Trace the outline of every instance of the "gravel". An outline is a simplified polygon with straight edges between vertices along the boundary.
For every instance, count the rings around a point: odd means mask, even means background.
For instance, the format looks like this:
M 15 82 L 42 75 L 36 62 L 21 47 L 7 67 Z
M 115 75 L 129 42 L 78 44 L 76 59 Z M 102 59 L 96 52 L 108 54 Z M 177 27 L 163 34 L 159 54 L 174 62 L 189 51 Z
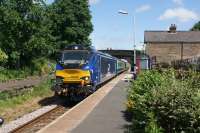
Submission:
M 49 106 L 46 106 L 39 109 L 31 113 L 27 114 L 16 120 L 10 122 L 10 123 L 3 125 L 2 126 L 0 129 L 0 133 L 8 133 L 18 127 L 21 126 L 26 123 L 43 114 L 49 111 L 57 106 L 58 105 L 53 105 Z

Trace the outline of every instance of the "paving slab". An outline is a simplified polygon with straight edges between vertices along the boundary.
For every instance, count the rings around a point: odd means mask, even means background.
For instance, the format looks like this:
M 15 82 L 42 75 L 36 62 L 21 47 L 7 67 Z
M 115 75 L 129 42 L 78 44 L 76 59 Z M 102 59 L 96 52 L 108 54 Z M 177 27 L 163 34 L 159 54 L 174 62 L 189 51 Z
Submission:
M 72 133 L 123 133 L 125 130 L 125 125 L 128 125 L 131 124 L 127 122 L 124 117 L 125 114 L 124 113 L 126 109 L 125 105 L 126 99 L 127 90 L 129 83 L 124 81 L 120 81 L 112 90 L 100 103 L 97 107 L 94 108 L 94 109 L 86 119 L 80 123 L 77 127 L 72 130 Z

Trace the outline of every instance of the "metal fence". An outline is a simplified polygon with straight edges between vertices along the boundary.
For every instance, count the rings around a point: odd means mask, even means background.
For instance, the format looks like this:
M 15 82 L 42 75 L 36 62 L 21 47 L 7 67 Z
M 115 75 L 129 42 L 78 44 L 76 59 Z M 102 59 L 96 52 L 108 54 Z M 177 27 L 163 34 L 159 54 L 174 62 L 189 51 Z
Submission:
M 176 69 L 190 70 L 199 71 L 200 71 L 200 57 L 192 57 L 194 58 L 190 58 L 181 60 L 176 60 L 171 62 L 172 67 Z

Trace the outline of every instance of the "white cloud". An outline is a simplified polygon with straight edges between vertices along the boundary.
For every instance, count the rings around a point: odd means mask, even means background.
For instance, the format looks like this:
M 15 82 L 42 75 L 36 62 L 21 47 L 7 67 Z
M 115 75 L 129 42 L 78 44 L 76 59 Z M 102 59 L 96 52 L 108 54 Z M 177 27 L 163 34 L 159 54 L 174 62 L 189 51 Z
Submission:
M 179 5 L 183 5 L 183 0 L 172 0 L 175 4 Z
M 92 5 L 96 4 L 101 0 L 89 0 L 89 4 Z
M 143 5 L 139 7 L 136 9 L 136 12 L 143 12 L 147 11 L 151 9 L 151 6 L 149 5 Z
M 176 8 L 172 9 L 167 9 L 159 18 L 159 20 L 175 19 L 177 19 L 182 22 L 186 22 L 192 20 L 198 20 L 199 18 L 198 14 L 193 11 L 183 8 Z

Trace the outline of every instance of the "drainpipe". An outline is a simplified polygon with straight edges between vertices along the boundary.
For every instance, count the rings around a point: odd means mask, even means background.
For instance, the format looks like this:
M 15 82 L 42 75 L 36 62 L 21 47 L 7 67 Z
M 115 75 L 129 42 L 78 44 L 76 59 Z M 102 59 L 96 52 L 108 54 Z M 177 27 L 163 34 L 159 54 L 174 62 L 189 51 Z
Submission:
M 181 62 L 183 59 L 183 42 L 181 42 Z

